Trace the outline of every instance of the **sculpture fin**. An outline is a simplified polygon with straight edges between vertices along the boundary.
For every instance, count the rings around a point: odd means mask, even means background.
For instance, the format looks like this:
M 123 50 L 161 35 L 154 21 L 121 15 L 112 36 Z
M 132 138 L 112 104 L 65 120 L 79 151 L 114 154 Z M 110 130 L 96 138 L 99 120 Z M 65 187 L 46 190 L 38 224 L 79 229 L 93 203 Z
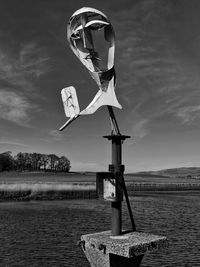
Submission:
M 64 109 L 66 117 L 70 117 L 70 119 L 62 126 L 61 126 L 59 130 L 61 131 L 65 128 L 73 121 L 77 118 L 79 117 L 80 110 L 77 96 L 75 88 L 72 86 L 64 88 L 61 91 L 61 95 L 64 107 Z
M 61 91 L 61 95 L 64 107 L 64 109 L 66 117 L 70 117 L 71 118 L 79 114 L 80 110 L 79 105 L 75 88 L 72 86 L 64 88 Z
M 106 105 L 113 106 L 117 108 L 121 109 L 122 107 L 119 103 L 116 97 L 114 86 L 114 77 L 109 83 L 107 90 L 108 91 L 103 91 L 100 89 L 97 93 L 94 98 L 91 102 L 84 110 L 80 112 L 80 115 L 85 115 L 92 114 L 100 107 Z

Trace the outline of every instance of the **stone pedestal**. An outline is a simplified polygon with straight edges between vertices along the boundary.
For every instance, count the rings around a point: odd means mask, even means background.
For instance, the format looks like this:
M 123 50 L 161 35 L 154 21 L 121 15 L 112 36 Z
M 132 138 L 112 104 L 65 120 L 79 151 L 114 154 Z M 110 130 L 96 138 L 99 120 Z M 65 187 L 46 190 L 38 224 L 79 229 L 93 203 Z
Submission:
M 106 231 L 98 233 L 90 234 L 81 236 L 81 242 L 83 250 L 87 258 L 90 263 L 91 267 L 136 267 L 140 266 L 143 257 L 146 252 L 158 249 L 167 246 L 168 242 L 166 237 L 151 234 L 140 232 L 123 232 L 123 234 L 118 236 L 111 236 L 111 231 Z

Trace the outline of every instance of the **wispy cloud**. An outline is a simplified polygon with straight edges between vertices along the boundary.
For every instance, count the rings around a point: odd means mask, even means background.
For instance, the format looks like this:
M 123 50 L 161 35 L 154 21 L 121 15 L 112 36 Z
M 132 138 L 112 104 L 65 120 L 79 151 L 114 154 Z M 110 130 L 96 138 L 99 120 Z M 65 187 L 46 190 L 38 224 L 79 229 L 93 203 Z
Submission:
M 29 148 L 31 146 L 29 146 L 25 144 L 11 141 L 0 141 L 1 146 L 2 145 L 11 146 L 16 146 Z
M 12 134 L 8 136 L 9 135 L 5 136 L 2 134 L 1 133 L 0 140 L 0 151 L 12 150 L 25 149 L 30 149 L 30 148 L 29 144 L 25 144 L 27 143 L 21 141 L 20 139 L 15 136 L 16 137 L 10 137 Z
M 24 44 L 19 52 L 19 58 L 17 64 L 17 69 L 24 71 L 27 74 L 34 76 L 34 77 L 38 78 L 42 75 L 47 73 L 51 70 L 51 66 L 49 62 L 50 57 L 47 56 L 45 52 L 45 48 L 39 45 L 40 44 L 35 41 L 34 41 Z
M 7 50 L 0 45 L 0 89 L 4 84 L 8 87 L 16 90 L 31 91 L 35 90 L 35 83 L 32 78 L 36 79 L 43 75 L 47 73 L 51 70 L 51 66 L 49 62 L 49 58 L 45 50 L 45 47 L 41 46 L 38 42 L 34 41 L 29 41 L 28 43 L 22 44 L 18 50 L 14 54 L 11 47 Z
M 26 126 L 30 126 L 30 121 L 33 116 L 35 112 L 39 111 L 39 107 L 38 104 L 34 104 L 37 102 L 37 98 L 42 96 L 38 92 L 37 83 L 37 79 L 39 79 L 41 75 L 47 74 L 51 70 L 51 66 L 49 62 L 49 58 L 45 52 L 45 48 L 36 41 L 29 41 L 21 44 L 18 50 L 13 53 L 13 49 L 11 45 L 7 48 L 0 45 L 0 118 L 13 122 L 19 125 Z
M 191 124 L 194 120 L 198 118 L 199 120 L 200 116 L 200 105 L 196 106 L 191 106 L 180 108 L 176 114 L 178 117 L 182 119 L 183 123 L 187 124 Z
M 159 119 L 171 116 L 171 122 L 175 118 L 179 118 L 180 123 L 188 123 L 196 119 L 200 119 L 198 100 L 200 96 L 199 86 L 200 80 L 196 72 L 195 66 L 191 66 L 192 63 L 186 60 L 180 53 L 178 44 L 173 39 L 171 28 L 180 26 L 180 24 L 171 25 L 176 19 L 174 11 L 173 1 L 146 0 L 138 1 L 128 8 L 113 14 L 115 24 L 121 29 L 117 39 L 117 48 L 116 61 L 118 70 L 117 74 L 118 78 L 117 93 L 128 110 L 130 118 L 129 121 L 133 123 L 132 129 L 135 134 L 141 138 L 148 134 L 150 131 L 149 125 Z M 122 25 L 120 17 L 124 17 Z M 122 27 L 126 29 L 123 32 Z
M 147 135 L 149 130 L 148 129 L 148 122 L 150 122 L 146 119 L 141 119 L 137 121 L 134 123 L 133 121 L 132 132 L 134 137 L 134 141 L 138 141 Z
M 50 138 L 48 138 L 48 141 L 62 141 L 64 137 L 64 135 L 58 130 L 51 130 L 49 133 Z
M 0 93 L 0 118 L 10 121 L 23 126 L 30 126 L 29 123 L 31 116 L 30 117 L 30 112 L 35 109 L 36 109 L 36 105 L 31 104 L 26 98 L 26 97 L 20 95 L 14 92 L 1 90 Z

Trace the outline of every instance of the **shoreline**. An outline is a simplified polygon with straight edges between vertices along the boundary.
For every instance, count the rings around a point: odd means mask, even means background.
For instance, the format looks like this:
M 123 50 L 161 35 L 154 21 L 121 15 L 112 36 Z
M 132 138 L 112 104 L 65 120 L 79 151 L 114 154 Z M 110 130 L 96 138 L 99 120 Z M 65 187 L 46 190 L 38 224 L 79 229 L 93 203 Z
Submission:
M 57 183 L 18 183 L 0 184 L 0 202 L 13 201 L 20 201 L 43 200 L 56 200 L 79 199 L 97 199 L 96 187 L 95 183 L 71 183 L 67 184 Z M 187 193 L 200 191 L 200 184 L 181 183 L 179 184 L 175 183 L 167 184 L 158 184 L 136 183 L 131 183 L 127 185 L 128 196 L 132 197 L 135 196 L 144 195 L 166 193 L 166 194 L 180 192 L 187 192 Z

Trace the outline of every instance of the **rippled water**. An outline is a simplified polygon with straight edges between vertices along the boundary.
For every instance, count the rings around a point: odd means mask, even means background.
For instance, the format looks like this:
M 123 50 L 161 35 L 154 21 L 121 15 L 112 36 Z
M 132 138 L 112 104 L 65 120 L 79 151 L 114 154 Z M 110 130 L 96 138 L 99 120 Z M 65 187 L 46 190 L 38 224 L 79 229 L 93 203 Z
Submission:
M 110 229 L 110 203 L 101 202 L 96 200 L 69 200 L 65 201 L 20 202 L 0 203 L 0 266 L 4 267 L 15 266 L 50 266 L 87 267 L 89 266 L 82 251 L 76 244 L 79 239 L 81 234 L 91 233 Z M 167 267 L 171 266 L 182 267 L 189 267 L 200 266 L 200 193 L 189 193 L 157 194 L 151 193 L 130 198 L 137 226 L 137 230 L 144 231 L 167 236 L 170 240 L 170 244 L 169 248 L 146 254 L 143 260 L 141 267 Z M 124 202 L 123 215 L 125 228 L 130 227 L 127 211 Z

